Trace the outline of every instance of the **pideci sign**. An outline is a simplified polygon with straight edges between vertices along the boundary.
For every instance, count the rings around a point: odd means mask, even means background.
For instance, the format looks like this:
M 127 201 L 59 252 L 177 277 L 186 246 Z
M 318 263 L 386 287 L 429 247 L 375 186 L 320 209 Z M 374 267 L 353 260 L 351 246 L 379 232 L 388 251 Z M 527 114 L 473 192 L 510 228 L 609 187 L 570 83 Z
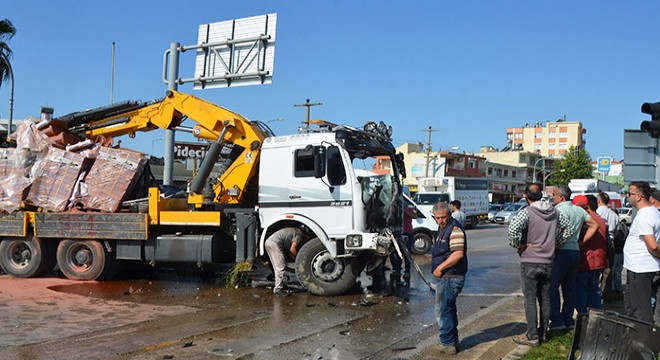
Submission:
M 193 143 L 175 142 L 174 153 L 174 159 L 178 160 L 197 159 L 203 159 L 207 151 L 208 146 L 203 144 Z

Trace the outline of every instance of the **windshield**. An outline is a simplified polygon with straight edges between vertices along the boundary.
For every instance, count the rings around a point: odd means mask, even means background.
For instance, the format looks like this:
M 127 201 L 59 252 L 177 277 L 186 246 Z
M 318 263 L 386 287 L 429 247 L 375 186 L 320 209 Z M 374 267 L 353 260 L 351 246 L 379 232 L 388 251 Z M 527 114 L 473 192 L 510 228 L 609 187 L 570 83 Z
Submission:
M 502 209 L 502 206 L 500 205 L 489 205 L 489 210 L 492 211 L 498 211 Z
M 449 202 L 449 195 L 445 193 L 441 194 L 423 193 L 417 193 L 414 198 L 414 202 L 420 205 L 433 205 L 439 202 Z
M 619 208 L 618 211 L 619 214 L 627 214 L 629 213 L 631 209 L 629 208 Z
M 511 211 L 514 212 L 519 210 L 523 205 L 521 204 L 513 204 L 511 205 L 510 205 L 503 210 L 507 211 Z

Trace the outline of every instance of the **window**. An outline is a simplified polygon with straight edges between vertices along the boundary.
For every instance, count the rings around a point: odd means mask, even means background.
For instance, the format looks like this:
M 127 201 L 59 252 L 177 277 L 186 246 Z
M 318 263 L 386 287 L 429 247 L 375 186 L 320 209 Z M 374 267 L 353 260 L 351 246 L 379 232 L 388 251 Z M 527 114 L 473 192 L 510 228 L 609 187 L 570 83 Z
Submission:
M 468 159 L 468 167 L 471 169 L 475 169 L 476 167 L 476 160 L 474 159 Z
M 327 150 L 327 170 L 328 180 L 331 185 L 342 185 L 346 183 L 346 174 L 339 149 L 337 146 L 330 146 Z M 391 164 L 389 160 L 382 162 L 383 166 Z
M 302 149 L 295 150 L 294 165 L 294 176 L 299 177 L 314 177 L 318 175 L 325 176 L 325 148 L 322 146 L 315 146 L 309 145 Z
M 560 143 L 559 145 L 559 149 L 566 149 L 566 144 L 564 143 Z
M 561 133 L 560 131 L 560 138 L 567 138 L 567 136 L 568 136 L 566 131 L 562 131 Z
M 556 133 L 553 131 L 552 133 L 551 131 L 548 135 L 549 138 L 554 138 L 556 137 Z
M 508 169 L 504 169 L 503 174 L 504 177 L 508 177 Z
M 496 169 L 496 176 L 498 177 L 502 177 L 502 169 Z
M 554 143 L 549 143 L 549 149 L 554 149 L 556 148 L 556 144 Z
M 534 150 L 541 150 L 541 144 L 535 144 L 534 146 Z
M 512 133 L 508 133 L 507 136 L 507 140 L 509 140 L 509 141 L 513 139 L 513 135 Z
M 487 174 L 491 176 L 492 176 L 493 172 L 493 168 L 492 167 L 488 167 L 487 170 Z
M 515 134 L 515 139 L 519 140 L 522 139 L 523 139 L 523 134 L 521 133 L 517 133 L 519 134 Z
M 517 172 L 516 170 L 512 170 L 511 174 L 512 178 L 517 178 Z
M 542 137 L 542 133 L 540 132 L 536 132 L 534 135 L 535 138 L 540 138 Z
M 521 155 L 520 158 L 520 162 L 526 163 L 524 162 L 528 161 L 526 160 L 526 156 L 525 155 Z

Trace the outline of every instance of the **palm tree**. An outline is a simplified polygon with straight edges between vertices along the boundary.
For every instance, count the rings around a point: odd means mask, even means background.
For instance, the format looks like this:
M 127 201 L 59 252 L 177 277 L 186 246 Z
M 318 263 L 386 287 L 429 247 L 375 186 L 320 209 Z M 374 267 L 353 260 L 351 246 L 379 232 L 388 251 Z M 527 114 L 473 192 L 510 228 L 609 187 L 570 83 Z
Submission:
M 16 29 L 10 20 L 6 19 L 0 20 L 0 84 L 9 80 L 11 72 L 11 65 L 9 61 L 12 55 L 12 51 L 9 47 L 8 42 L 16 33 Z

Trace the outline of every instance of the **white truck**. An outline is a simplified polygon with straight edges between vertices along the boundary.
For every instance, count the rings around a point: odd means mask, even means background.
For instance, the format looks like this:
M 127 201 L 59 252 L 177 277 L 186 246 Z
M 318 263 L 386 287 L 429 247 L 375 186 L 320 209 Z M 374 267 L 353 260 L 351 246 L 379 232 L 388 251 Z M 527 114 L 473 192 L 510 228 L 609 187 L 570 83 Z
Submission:
M 620 187 L 616 184 L 610 183 L 602 180 L 596 179 L 573 179 L 569 181 L 568 185 L 572 192 L 577 194 L 582 193 L 595 193 L 600 191 L 609 192 L 618 192 Z
M 489 188 L 488 180 L 484 178 L 452 177 L 445 177 L 441 178 L 422 178 L 418 179 L 418 186 L 419 192 L 414 196 L 413 200 L 423 209 L 431 212 L 433 205 L 437 202 L 449 202 L 458 199 L 461 203 L 461 209 L 466 215 L 466 222 L 465 226 L 468 228 L 476 228 L 482 220 L 486 220 L 488 216 L 489 206 L 488 190 Z
M 401 178 L 404 170 L 403 156 L 396 153 L 391 141 L 392 129 L 383 123 L 367 123 L 363 129 L 321 122 L 307 131 L 295 135 L 275 136 L 265 124 L 246 119 L 238 114 L 195 97 L 170 90 L 163 99 L 143 103 L 129 102 L 65 115 L 52 121 L 65 131 L 96 142 L 100 137 L 128 135 L 159 129 L 184 129 L 180 124 L 186 117 L 197 124 L 190 130 L 195 137 L 212 142 L 188 191 L 172 196 L 162 196 L 161 187 L 144 183 L 133 193 L 126 193 L 120 210 L 116 212 L 73 212 L 69 211 L 47 212 L 17 204 L 15 209 L 0 214 L 0 265 L 5 272 L 16 277 L 35 277 L 51 271 L 56 264 L 67 278 L 78 280 L 110 279 L 118 260 L 142 261 L 154 266 L 171 263 L 191 263 L 200 266 L 222 263 L 252 263 L 258 258 L 268 263 L 264 242 L 274 232 L 285 227 L 300 228 L 310 239 L 303 244 L 290 268 L 294 268 L 298 279 L 311 293 L 319 295 L 337 295 L 349 290 L 365 267 L 373 268 L 387 258 L 403 229 L 403 203 Z M 387 158 L 391 165 L 386 174 L 366 177 L 356 174 L 355 167 L 376 158 Z M 223 166 L 217 174 L 213 168 L 220 159 Z M 19 152 L 30 154 L 32 150 L 19 145 Z M 19 197 L 23 188 L 16 188 L 12 193 Z M 23 173 L 10 173 L 22 178 Z

